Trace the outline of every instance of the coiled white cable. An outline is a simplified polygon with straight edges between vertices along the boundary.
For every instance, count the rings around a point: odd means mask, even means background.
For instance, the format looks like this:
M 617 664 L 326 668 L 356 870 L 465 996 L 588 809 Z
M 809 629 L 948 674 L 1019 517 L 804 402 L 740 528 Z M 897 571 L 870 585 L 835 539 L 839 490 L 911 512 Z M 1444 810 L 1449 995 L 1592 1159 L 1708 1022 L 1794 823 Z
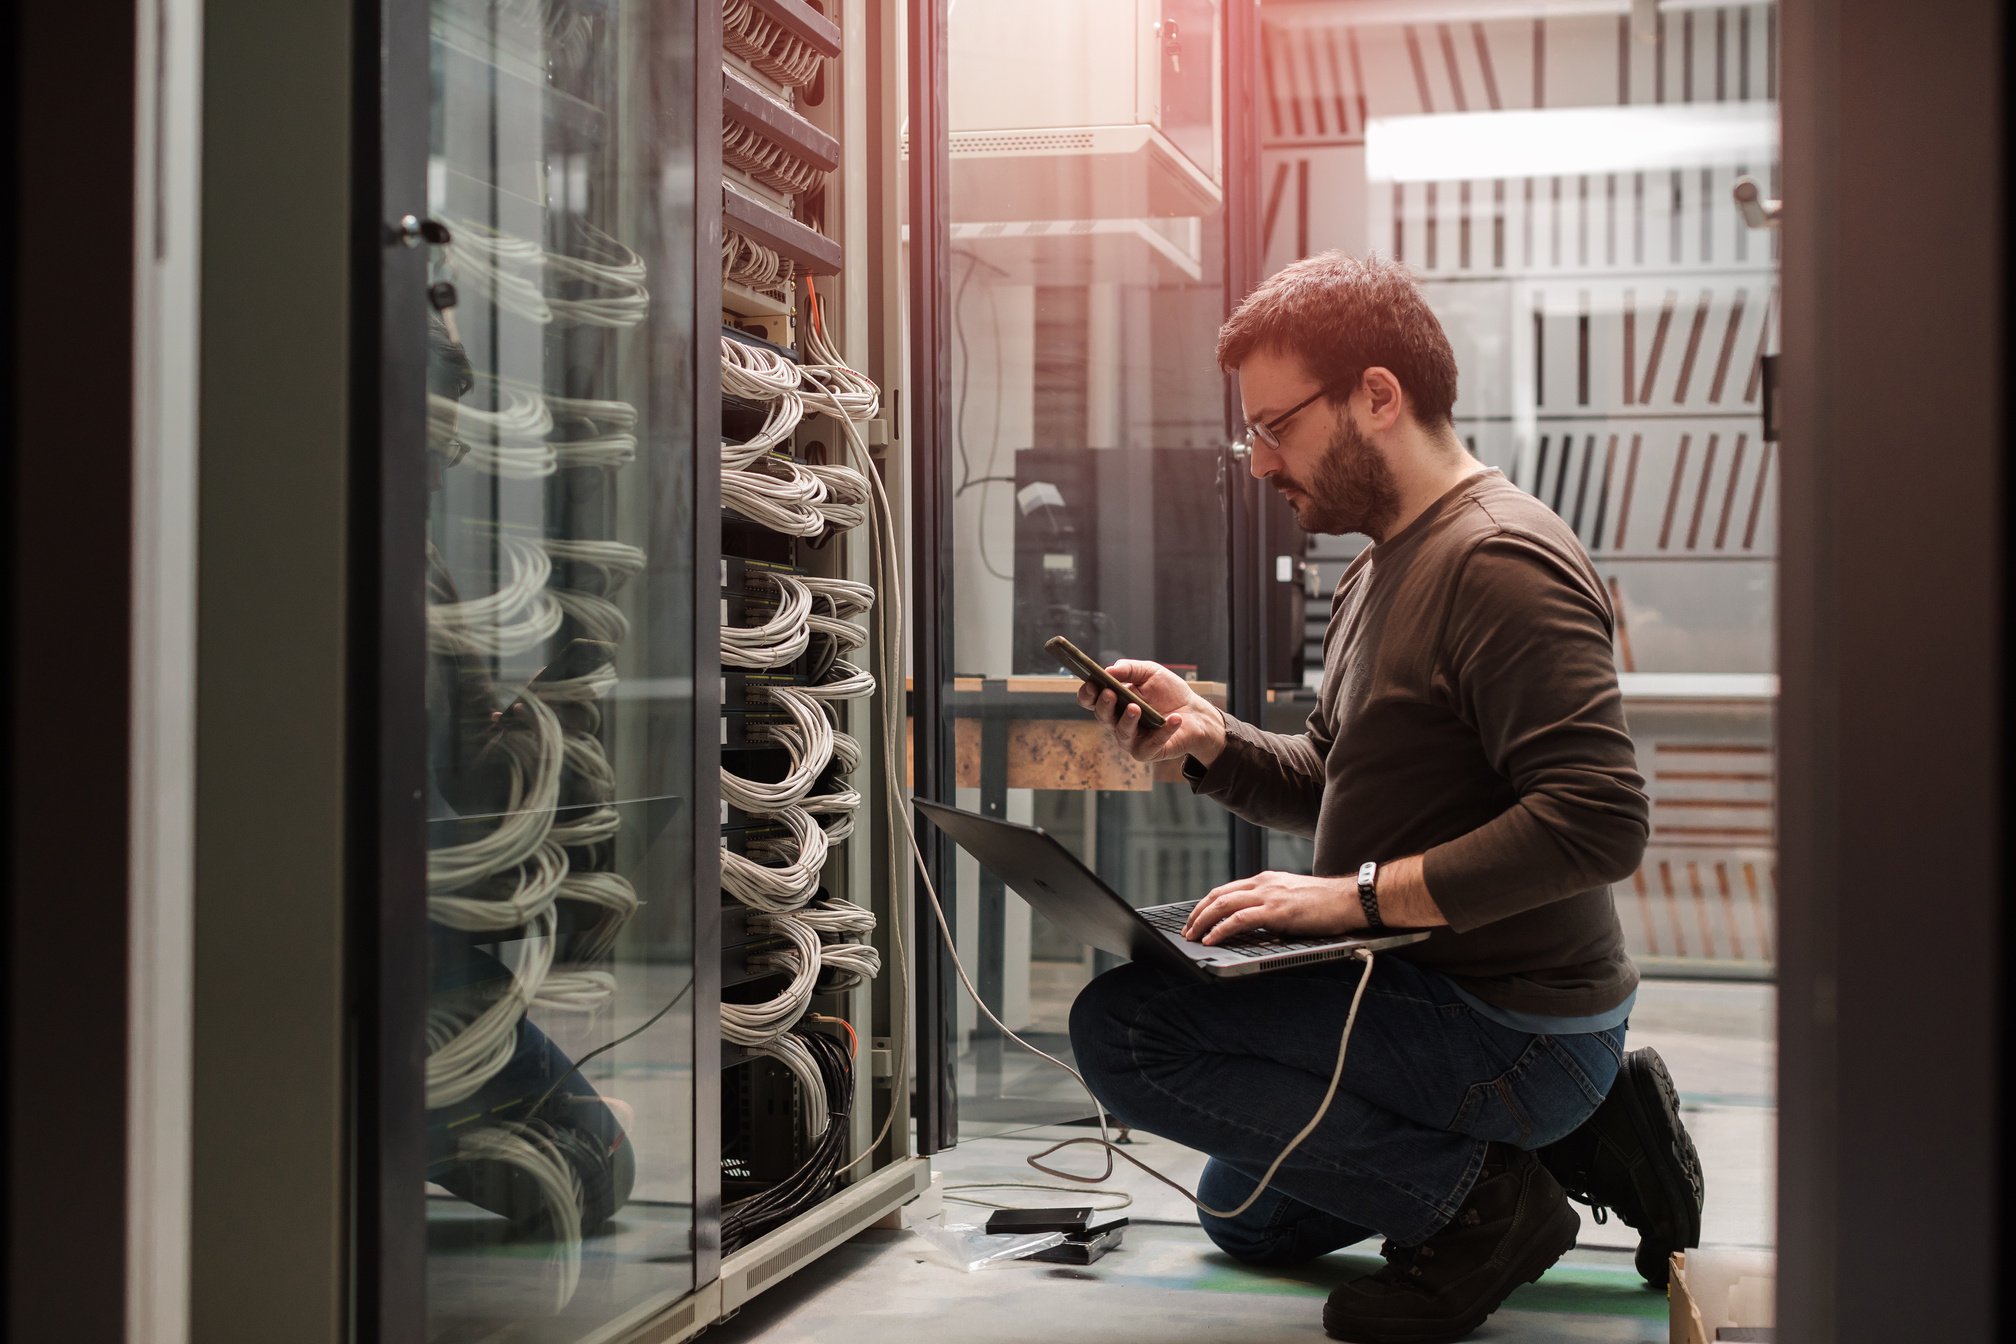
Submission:
M 864 582 L 842 578 L 807 575 L 802 580 L 814 597 L 827 599 L 835 615 L 843 618 L 866 613 L 873 608 L 875 595 L 873 587 Z
M 804 1015 L 819 977 L 821 944 L 818 934 L 809 925 L 794 916 L 782 913 L 750 917 L 748 925 L 751 934 L 775 933 L 789 940 L 789 947 L 758 953 L 748 959 L 750 968 L 789 971 L 791 978 L 772 1000 L 750 1005 L 724 1002 L 719 1006 L 723 1037 L 744 1047 L 765 1043 L 784 1033 Z
M 536 278 L 545 254 L 536 243 L 504 234 L 469 220 L 449 220 L 452 241 L 441 248 L 444 263 L 464 286 L 487 297 L 498 309 L 540 324 L 551 323 L 555 317 Z
M 543 257 L 546 270 L 561 279 L 606 288 L 610 293 L 578 298 L 547 298 L 557 322 L 619 328 L 635 327 L 649 315 L 650 297 L 645 284 L 647 269 L 641 257 L 619 241 L 591 225 L 580 226 L 586 241 L 583 255 L 548 253 Z
M 861 474 L 845 466 L 833 465 L 807 464 L 804 470 L 819 480 L 825 489 L 826 498 L 820 510 L 830 528 L 840 531 L 852 530 L 864 524 L 868 518 L 868 486 Z
M 849 816 L 860 808 L 862 801 L 861 795 L 849 786 L 833 793 L 807 796 L 800 805 L 806 812 L 815 816 Z
M 492 874 L 510 869 L 530 859 L 549 833 L 558 799 L 563 755 L 562 733 L 555 715 L 536 696 L 521 699 L 526 728 L 509 727 L 496 744 L 507 755 L 510 767 L 510 781 L 504 815 L 495 829 L 475 841 L 429 850 L 427 873 L 430 896 L 456 892 Z
M 566 732 L 563 742 L 563 764 L 566 770 L 576 776 L 579 787 L 591 801 L 606 803 L 614 801 L 616 784 L 613 767 L 599 738 L 588 732 Z
M 836 659 L 832 672 L 827 680 L 800 688 L 805 694 L 819 700 L 853 700 L 867 698 L 874 694 L 877 684 L 873 675 L 843 659 Z
M 456 996 L 462 1002 L 452 1002 L 440 997 L 429 1007 L 427 1020 L 426 1107 L 433 1109 L 466 1100 L 508 1064 L 515 1052 L 516 1029 L 551 968 L 554 951 L 555 916 L 550 907 L 533 921 L 508 986 L 491 1002 L 473 1014 L 465 1012 L 474 994 Z
M 630 579 L 644 570 L 648 562 L 647 554 L 640 548 L 620 541 L 601 539 L 548 538 L 543 545 L 552 560 L 587 569 L 599 579 L 600 587 L 594 590 L 585 589 L 577 582 L 569 583 L 570 588 L 582 591 L 595 591 L 605 597 L 617 591 Z
M 795 917 L 817 932 L 840 935 L 872 932 L 876 926 L 876 920 L 872 912 L 852 902 L 830 895 L 799 912 Z
M 826 635 L 834 639 L 840 651 L 850 651 L 865 644 L 868 632 L 848 618 L 871 611 L 873 604 L 873 589 L 866 584 L 851 580 L 808 576 L 803 581 L 813 597 L 813 608 L 808 623 L 813 633 Z
M 576 872 L 569 873 L 556 892 L 556 898 L 598 906 L 627 919 L 639 908 L 640 902 L 632 883 L 620 874 L 604 871 Z
M 721 661 L 728 666 L 748 668 L 771 668 L 786 665 L 805 653 L 810 640 L 809 620 L 812 598 L 809 588 L 795 576 L 767 571 L 752 571 L 777 589 L 778 601 L 773 613 L 763 624 L 752 627 L 721 626 Z
M 750 0 L 723 0 L 723 44 L 758 70 L 788 87 L 803 87 L 817 77 L 821 53 L 754 8 Z
M 498 548 L 504 563 L 504 581 L 496 591 L 483 597 L 451 603 L 429 603 L 427 610 L 430 651 L 446 654 L 504 656 L 531 648 L 556 633 L 565 618 L 561 607 L 547 586 L 552 566 L 543 546 L 538 541 L 506 533 L 499 535 Z
M 546 252 L 537 244 L 468 220 L 451 222 L 452 242 L 443 247 L 443 259 L 462 282 L 491 299 L 500 309 L 536 322 L 628 328 L 648 317 L 649 300 L 644 262 L 634 251 L 592 226 L 581 226 L 587 241 L 585 256 Z M 587 297 L 553 298 L 546 295 L 543 280 L 548 273 L 567 281 L 604 287 L 612 292 Z
M 634 460 L 638 441 L 634 432 L 639 415 L 633 405 L 621 401 L 550 397 L 545 398 L 556 423 L 582 432 L 576 436 L 555 440 L 551 445 L 560 467 L 621 467 Z
M 827 979 L 826 992 L 842 991 L 864 984 L 878 976 L 883 964 L 879 951 L 869 944 L 854 942 L 835 942 L 822 945 L 821 970 Z
M 791 536 L 816 537 L 825 532 L 828 523 L 821 507 L 825 501 L 824 485 L 792 459 L 771 453 L 758 468 L 723 471 L 721 481 L 722 504 L 766 528 Z
M 614 664 L 604 662 L 575 677 L 542 680 L 530 689 L 540 698 L 549 703 L 586 704 L 602 700 L 620 682 Z
M 629 621 L 620 608 L 606 598 L 594 594 L 566 588 L 550 588 L 547 593 L 566 618 L 572 619 L 585 637 L 609 644 L 621 644 L 629 635 Z
M 774 250 L 751 239 L 731 228 L 723 227 L 722 271 L 724 283 L 741 285 L 779 301 L 780 306 L 788 306 L 797 275 L 796 265 Z
M 550 1011 L 590 1015 L 601 1012 L 613 1001 L 617 987 L 615 974 L 605 971 L 575 971 L 549 974 L 532 1003 L 534 1007 Z
M 834 752 L 837 737 L 832 722 L 820 704 L 798 687 L 770 687 L 767 693 L 772 702 L 785 712 L 789 721 L 770 728 L 772 739 L 788 751 L 791 763 L 784 779 L 773 783 L 745 778 L 722 767 L 720 773 L 722 796 L 733 806 L 752 812 L 779 811 L 799 802 L 814 788 Z
M 834 734 L 834 742 L 832 750 L 832 759 L 835 766 L 841 774 L 851 774 L 859 765 L 861 758 L 861 748 L 858 740 L 849 734 L 836 730 Z
M 556 899 L 595 906 L 608 912 L 596 926 L 595 932 L 576 941 L 571 951 L 579 960 L 588 961 L 606 954 L 627 921 L 639 907 L 640 903 L 633 884 L 616 872 L 571 872 L 556 891 Z
M 536 479 L 553 474 L 559 462 L 555 449 L 543 440 L 553 426 L 540 397 L 511 393 L 503 412 L 484 411 L 437 394 L 428 393 L 428 431 L 432 438 L 456 440 L 467 450 L 459 460 L 474 469 L 508 479 Z
M 493 1162 L 512 1167 L 528 1176 L 539 1191 L 551 1222 L 547 1230 L 548 1254 L 558 1268 L 555 1311 L 564 1310 L 577 1290 L 581 1268 L 581 1214 L 584 1197 L 578 1172 L 562 1150 L 536 1126 L 508 1122 L 481 1126 L 460 1136 L 456 1153 L 465 1160 Z
M 879 974 L 882 964 L 880 953 L 871 944 L 855 941 L 822 941 L 820 952 L 821 973 L 828 991 L 847 989 L 872 979 Z M 864 908 L 839 898 L 830 896 L 802 909 L 796 917 L 818 933 L 841 939 L 855 939 L 872 932 L 877 925 L 873 914 Z
M 790 836 L 752 842 L 747 857 L 724 847 L 721 854 L 721 885 L 732 897 L 755 909 L 772 913 L 788 913 L 799 909 L 815 895 L 828 850 L 826 835 L 813 818 L 800 808 L 790 807 L 776 813 L 775 820 L 786 828 Z M 770 857 L 783 860 L 776 866 L 759 861 Z
M 825 178 L 825 171 L 770 137 L 757 127 L 740 123 L 723 114 L 723 158 L 726 163 L 748 174 L 751 178 L 788 196 L 803 195 Z
M 444 926 L 467 932 L 499 931 L 523 927 L 551 909 L 568 871 L 568 861 L 561 847 L 565 842 L 554 828 L 528 861 L 518 866 L 510 878 L 508 891 L 486 888 L 482 894 L 430 894 L 427 903 L 428 917 Z M 503 884 L 502 877 L 492 880 L 500 888 Z
M 722 465 L 727 470 L 747 470 L 753 468 L 789 440 L 803 417 L 804 405 L 794 392 L 787 392 L 768 402 L 766 418 L 758 432 L 743 444 L 735 444 L 724 441 L 722 447 Z
M 777 352 L 724 334 L 721 338 L 722 393 L 759 401 L 781 398 L 796 391 L 802 381 L 798 365 Z
M 621 814 L 614 807 L 601 807 L 587 813 L 578 819 L 570 819 L 564 823 L 556 823 L 549 832 L 549 839 L 552 843 L 564 846 L 585 846 L 611 839 L 622 830 Z

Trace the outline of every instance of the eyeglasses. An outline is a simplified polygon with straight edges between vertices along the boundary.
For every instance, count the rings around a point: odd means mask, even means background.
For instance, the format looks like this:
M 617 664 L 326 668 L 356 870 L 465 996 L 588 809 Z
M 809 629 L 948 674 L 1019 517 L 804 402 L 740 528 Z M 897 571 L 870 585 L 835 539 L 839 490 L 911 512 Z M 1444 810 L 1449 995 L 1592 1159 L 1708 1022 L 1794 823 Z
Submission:
M 1244 440 L 1249 449 L 1257 443 L 1263 444 L 1273 451 L 1278 451 L 1280 447 L 1279 433 L 1295 415 L 1325 395 L 1324 389 L 1320 389 L 1283 413 L 1263 423 L 1250 423 L 1245 427 Z

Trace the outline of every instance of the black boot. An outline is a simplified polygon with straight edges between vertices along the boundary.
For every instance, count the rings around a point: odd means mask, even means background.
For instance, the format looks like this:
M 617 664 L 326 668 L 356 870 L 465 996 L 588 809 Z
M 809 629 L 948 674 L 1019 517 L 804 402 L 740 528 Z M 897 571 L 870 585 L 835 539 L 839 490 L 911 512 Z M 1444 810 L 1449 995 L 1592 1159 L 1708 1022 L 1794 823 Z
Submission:
M 1558 1184 L 1531 1154 L 1493 1142 L 1476 1182 L 1455 1218 L 1419 1246 L 1382 1246 L 1388 1265 L 1332 1291 L 1324 1311 L 1324 1326 L 1330 1337 L 1358 1344 L 1441 1344 L 1463 1338 L 1488 1318 L 1518 1285 L 1536 1280 L 1573 1246 L 1581 1223 Z
M 1650 1048 L 1628 1052 L 1604 1103 L 1583 1125 L 1566 1138 L 1539 1151 L 1539 1158 L 1572 1199 L 1591 1206 L 1599 1223 L 1609 1208 L 1642 1236 L 1635 1263 L 1649 1285 L 1663 1290 L 1668 1283 L 1671 1252 L 1699 1245 L 1705 1186 L 1700 1159 L 1680 1117 L 1677 1093 L 1661 1058 Z

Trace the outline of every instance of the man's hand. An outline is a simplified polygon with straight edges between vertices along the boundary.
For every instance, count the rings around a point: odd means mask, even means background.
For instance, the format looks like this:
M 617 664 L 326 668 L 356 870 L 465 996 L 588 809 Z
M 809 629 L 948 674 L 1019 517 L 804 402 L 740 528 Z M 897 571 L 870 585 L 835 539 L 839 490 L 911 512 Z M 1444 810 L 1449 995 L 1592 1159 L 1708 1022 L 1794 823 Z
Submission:
M 1356 876 L 1319 877 L 1268 870 L 1215 888 L 1194 907 L 1183 931 L 1185 937 L 1211 946 L 1259 927 L 1278 935 L 1325 936 L 1357 932 L 1369 928 L 1357 890 Z M 1376 884 L 1382 925 L 1400 929 L 1426 929 L 1448 924 L 1426 885 L 1422 856 L 1414 855 L 1382 864 Z
M 1276 871 L 1267 871 L 1214 888 L 1195 906 L 1184 929 L 1184 937 L 1212 946 L 1260 927 L 1275 935 L 1319 936 L 1348 934 L 1368 927 L 1357 893 L 1355 877 L 1320 877 Z
M 1077 694 L 1078 702 L 1111 728 L 1118 743 L 1135 761 L 1149 762 L 1193 756 L 1208 767 L 1225 747 L 1225 720 L 1223 712 L 1195 693 L 1190 683 L 1159 663 L 1121 659 L 1106 670 L 1166 717 L 1162 729 L 1143 731 L 1140 709 L 1130 704 L 1123 707 L 1116 693 L 1082 682 Z

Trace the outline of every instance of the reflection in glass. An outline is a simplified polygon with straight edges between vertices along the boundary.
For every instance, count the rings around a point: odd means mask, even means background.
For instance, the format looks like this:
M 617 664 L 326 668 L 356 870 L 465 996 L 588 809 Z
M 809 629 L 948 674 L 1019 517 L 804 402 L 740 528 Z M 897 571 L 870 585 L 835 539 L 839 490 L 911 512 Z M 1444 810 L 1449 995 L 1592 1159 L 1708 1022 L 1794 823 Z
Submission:
M 1090 6 L 1074 0 L 962 0 L 949 15 L 950 214 L 953 345 L 955 680 L 945 691 L 957 741 L 959 803 L 1050 829 L 1137 906 L 1196 896 L 1230 875 L 1230 827 L 1225 813 L 1194 798 L 1175 772 L 1129 761 L 1075 704 L 1075 686 L 1041 647 L 1060 633 L 1103 661 L 1125 656 L 1163 661 L 1222 697 L 1230 662 L 1222 384 L 1211 351 L 1225 309 L 1219 13 L 1213 0 Z M 956 886 L 960 954 L 992 1008 L 1047 1050 L 1067 1058 L 1066 1013 L 1078 989 L 1101 967 L 1097 955 L 1055 929 L 961 855 Z M 950 1005 L 959 1039 L 962 1129 L 974 1132 L 1090 1114 L 1069 1076 L 1002 1044 L 964 998 Z
M 430 274 L 428 445 L 429 996 L 426 1016 L 430 1337 L 559 1341 L 692 1287 L 691 847 L 692 669 L 692 453 L 676 427 L 690 423 L 690 390 L 676 375 L 691 287 L 666 263 L 683 243 L 659 208 L 661 175 L 682 156 L 658 140 L 657 70 L 673 10 L 560 0 L 437 0 L 432 12 L 429 212 L 451 230 Z

